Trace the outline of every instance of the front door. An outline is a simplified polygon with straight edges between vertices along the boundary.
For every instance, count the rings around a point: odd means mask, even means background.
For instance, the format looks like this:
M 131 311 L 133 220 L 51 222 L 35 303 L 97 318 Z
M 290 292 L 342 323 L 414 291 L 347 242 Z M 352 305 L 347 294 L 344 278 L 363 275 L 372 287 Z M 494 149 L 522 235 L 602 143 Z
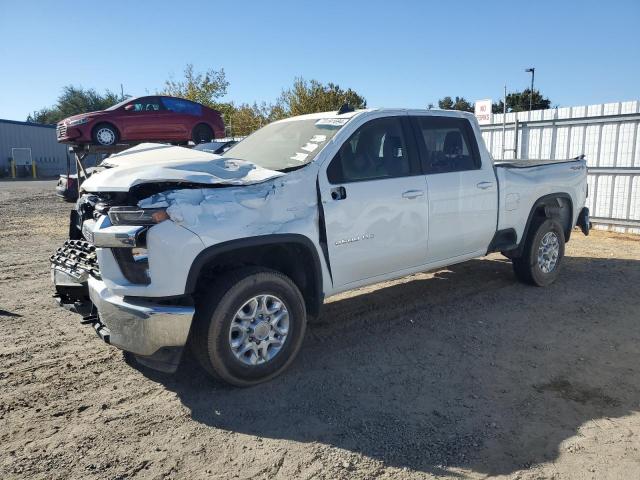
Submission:
M 387 117 L 369 121 L 360 127 L 341 147 L 338 153 L 330 162 L 326 171 L 326 179 L 320 176 L 321 195 L 326 227 L 329 256 L 334 286 L 339 287 L 366 279 L 399 271 L 426 263 L 428 209 L 425 177 L 420 174 L 417 156 L 407 144 L 405 133 L 408 129 L 408 117 Z

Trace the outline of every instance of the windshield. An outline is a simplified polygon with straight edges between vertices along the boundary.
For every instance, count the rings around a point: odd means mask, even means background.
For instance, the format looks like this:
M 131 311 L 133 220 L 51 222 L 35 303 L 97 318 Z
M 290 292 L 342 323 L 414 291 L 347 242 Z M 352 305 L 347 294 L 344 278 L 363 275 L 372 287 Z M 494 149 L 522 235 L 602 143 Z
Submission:
M 335 118 L 311 119 L 303 119 L 272 123 L 258 130 L 227 151 L 224 156 L 252 162 L 264 168 L 275 170 L 283 170 L 303 166 L 311 162 L 324 146 L 350 118 Z
M 135 100 L 137 98 L 133 97 L 130 97 L 110 107 L 105 109 L 105 111 L 112 111 L 117 109 Z

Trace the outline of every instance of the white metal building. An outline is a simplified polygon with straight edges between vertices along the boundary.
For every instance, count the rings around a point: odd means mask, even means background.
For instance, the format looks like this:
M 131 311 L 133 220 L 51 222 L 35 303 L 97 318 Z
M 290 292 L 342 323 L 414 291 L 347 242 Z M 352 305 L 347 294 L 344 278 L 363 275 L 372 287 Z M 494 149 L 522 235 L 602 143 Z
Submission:
M 30 158 L 32 162 L 35 162 L 38 176 L 45 177 L 57 176 L 59 174 L 66 173 L 67 165 L 67 146 L 57 142 L 55 125 L 48 125 L 0 119 L 0 176 L 6 177 L 11 175 L 10 168 L 10 159 L 20 154 L 21 158 Z M 18 175 L 30 175 L 30 169 L 18 168 Z

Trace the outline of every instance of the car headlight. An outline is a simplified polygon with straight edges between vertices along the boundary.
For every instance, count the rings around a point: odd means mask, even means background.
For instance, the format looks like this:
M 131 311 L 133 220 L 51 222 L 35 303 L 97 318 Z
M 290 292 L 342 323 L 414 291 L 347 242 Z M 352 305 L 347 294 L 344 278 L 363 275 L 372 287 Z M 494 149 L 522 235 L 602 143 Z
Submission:
M 130 207 L 125 206 L 121 207 L 110 207 L 108 214 L 110 220 L 113 225 L 153 225 L 169 219 L 169 217 L 164 208 L 147 209 L 143 209 L 136 207 Z
M 84 117 L 82 118 L 69 121 L 67 125 L 70 126 L 75 126 L 85 124 L 89 122 L 89 118 L 88 117 Z

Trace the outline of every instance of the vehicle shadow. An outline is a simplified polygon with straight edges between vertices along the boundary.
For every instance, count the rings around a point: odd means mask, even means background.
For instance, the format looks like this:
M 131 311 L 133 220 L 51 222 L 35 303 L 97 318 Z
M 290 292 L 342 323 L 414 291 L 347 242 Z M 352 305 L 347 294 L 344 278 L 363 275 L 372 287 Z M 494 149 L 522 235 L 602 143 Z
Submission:
M 505 474 L 559 457 L 562 442 L 575 435 L 581 426 L 593 419 L 624 416 L 638 409 L 640 325 L 638 319 L 640 300 L 636 292 L 640 277 L 640 262 L 630 260 L 566 257 L 558 282 L 544 290 L 515 283 L 510 262 L 494 256 L 489 259 L 471 261 L 431 274 L 417 275 L 395 284 L 329 302 L 318 322 L 310 325 L 304 347 L 291 369 L 282 376 L 258 387 L 243 389 L 227 387 L 210 380 L 189 362 L 173 377 L 144 372 L 176 393 L 196 421 L 207 426 L 264 437 L 319 443 L 357 452 L 390 465 L 431 473 L 444 473 L 447 467 L 458 467 L 492 475 Z

